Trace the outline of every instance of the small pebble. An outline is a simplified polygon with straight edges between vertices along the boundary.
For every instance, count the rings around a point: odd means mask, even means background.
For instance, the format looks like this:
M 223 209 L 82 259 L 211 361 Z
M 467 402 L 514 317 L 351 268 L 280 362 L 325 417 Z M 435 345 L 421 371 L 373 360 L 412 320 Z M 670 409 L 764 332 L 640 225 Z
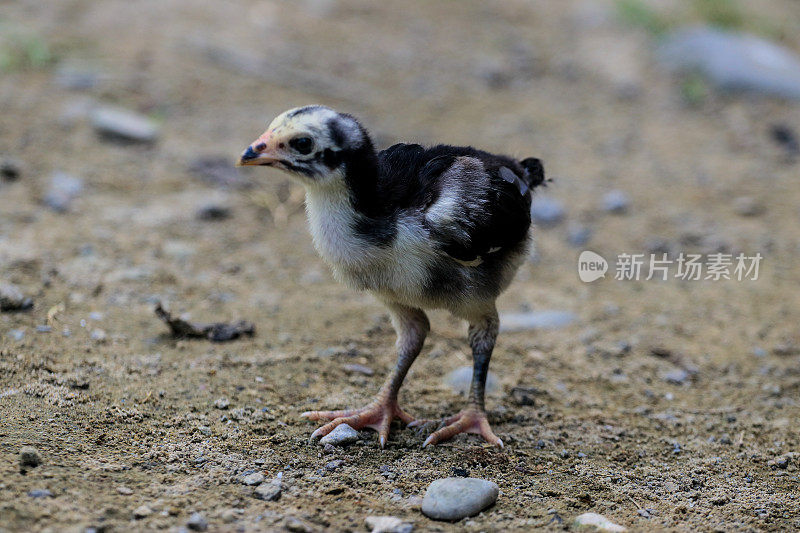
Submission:
M 133 515 L 134 519 L 142 519 L 147 517 L 153 514 L 153 510 L 149 506 L 145 505 L 141 505 L 133 511 Z
M 39 333 L 48 333 L 52 331 L 52 327 L 48 325 L 37 325 L 35 329 Z
M 222 397 L 215 400 L 214 405 L 217 409 L 224 410 L 228 408 L 230 404 L 229 400 L 224 397 Z
M 33 300 L 30 298 L 25 296 L 17 286 L 7 283 L 0 283 L 0 311 L 14 311 L 27 310 L 33 308 Z
M 124 486 L 118 486 L 117 488 L 117 492 L 122 495 L 131 495 L 133 494 L 133 490 L 128 487 Z
M 262 472 L 254 472 L 243 477 L 242 481 L 245 485 L 252 486 L 258 485 L 262 483 L 265 478 Z
M 7 181 L 16 181 L 20 177 L 21 171 L 21 166 L 18 161 L 11 159 L 2 159 L 0 162 L 0 177 Z
M 48 188 L 43 197 L 43 202 L 52 210 L 59 213 L 64 213 L 69 210 L 73 201 L 83 192 L 84 186 L 84 180 L 63 172 L 57 172 L 52 175 Z
M 8 336 L 12 339 L 16 341 L 20 341 L 25 337 L 25 333 L 24 330 L 20 329 L 13 329 L 8 331 Z
M 413 525 L 405 522 L 399 518 L 391 516 L 370 516 L 365 519 L 365 523 L 372 533 L 411 533 L 413 530 Z
M 281 497 L 282 487 L 280 481 L 274 479 L 273 481 L 262 483 L 254 489 L 254 496 L 260 500 L 269 501 L 276 501 Z
M 374 370 L 364 365 L 358 364 L 347 364 L 342 367 L 346 372 L 351 373 L 362 374 L 367 376 L 371 376 L 374 374 Z
M 29 446 L 25 446 L 20 450 L 19 457 L 20 465 L 24 467 L 35 467 L 41 464 L 41 458 L 38 451 L 35 447 Z
M 684 383 L 690 376 L 689 372 L 683 369 L 675 369 L 665 373 L 663 376 L 664 381 L 670 383 L 679 385 Z
M 104 330 L 97 328 L 92 331 L 90 336 L 91 340 L 100 343 L 104 342 L 107 338 L 107 334 Z
M 195 531 L 206 531 L 208 528 L 208 522 L 201 513 L 195 511 L 190 517 L 186 524 L 189 529 Z
M 452 478 L 434 480 L 428 487 L 422 503 L 422 513 L 431 518 L 437 520 L 456 521 L 476 514 L 495 503 L 499 494 L 499 489 L 498 485 L 490 481 L 474 478 Z
M 93 127 L 99 134 L 108 139 L 142 143 L 151 143 L 157 140 L 159 133 L 159 126 L 148 117 L 121 108 L 105 106 L 101 106 L 91 112 L 90 119 Z
M 201 434 L 205 436 L 211 436 L 212 434 L 212 430 L 207 426 L 202 425 L 204 426 L 198 426 L 197 431 Z
M 47 489 L 35 489 L 28 492 L 28 496 L 35 499 L 48 498 L 52 497 L 53 495 L 51 491 Z
M 545 311 L 514 313 L 505 313 L 500 315 L 500 331 L 505 332 L 513 332 L 530 330 L 535 329 L 556 329 L 568 326 L 574 322 L 577 318 L 575 314 L 569 311 L 557 310 L 543 310 Z
M 603 196 L 601 204 L 603 210 L 613 214 L 626 214 L 630 206 L 630 198 L 626 192 L 619 190 L 613 190 L 608 192 Z
M 625 527 L 614 523 L 602 515 L 595 513 L 584 513 L 575 518 L 572 526 L 576 529 L 585 529 L 608 532 L 623 532 L 627 530 Z
M 733 205 L 734 212 L 738 215 L 744 217 L 757 217 L 765 212 L 765 207 L 752 197 L 748 196 L 742 196 L 735 199 L 734 198 Z
M 289 516 L 284 519 L 283 527 L 292 533 L 310 533 L 314 530 L 310 526 L 300 519 L 293 516 Z
M 358 432 L 347 424 L 340 424 L 330 433 L 320 439 L 320 444 L 323 445 L 330 444 L 336 446 L 344 446 L 356 442 L 358 439 Z

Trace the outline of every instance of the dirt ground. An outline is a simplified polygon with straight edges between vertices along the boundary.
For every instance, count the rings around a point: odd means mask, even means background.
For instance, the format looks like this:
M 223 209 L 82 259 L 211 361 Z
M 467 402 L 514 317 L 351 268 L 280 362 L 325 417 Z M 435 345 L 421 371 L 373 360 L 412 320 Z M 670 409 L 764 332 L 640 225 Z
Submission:
M 213 531 L 364 531 L 366 516 L 394 515 L 414 524 L 415 531 L 511 531 L 570 528 L 575 515 L 593 510 L 632 530 L 783 531 L 800 528 L 798 415 L 800 278 L 800 167 L 767 134 L 776 123 L 800 128 L 800 104 L 757 97 L 711 93 L 689 104 L 679 81 L 653 62 L 653 36 L 617 21 L 612 2 L 377 2 L 338 0 L 255 2 L 27 0 L 0 5 L 5 53 L 24 56 L 0 74 L 0 153 L 22 165 L 18 180 L 0 180 L 0 280 L 16 284 L 35 301 L 33 310 L 0 314 L 0 531 L 177 530 L 200 511 Z M 394 362 L 394 335 L 383 308 L 369 297 L 336 284 L 313 248 L 302 209 L 302 192 L 275 170 L 235 172 L 228 165 L 279 111 L 306 103 L 324 103 L 362 117 L 382 147 L 398 140 L 468 144 L 520 156 L 540 156 L 554 181 L 543 194 L 565 205 L 566 221 L 536 231 L 537 251 L 498 303 L 501 312 L 567 310 L 579 318 L 569 327 L 501 334 L 491 367 L 501 386 L 487 399 L 491 422 L 507 447 L 496 451 L 469 435 L 423 451 L 424 436 L 397 426 L 383 452 L 368 430 L 354 446 L 329 452 L 307 440 L 315 426 L 297 416 L 307 409 L 359 406 L 369 400 Z M 580 282 L 576 257 L 585 248 L 611 259 L 620 253 L 739 251 L 764 256 L 758 281 L 614 281 Z M 465 324 L 433 311 L 433 330 L 401 393 L 401 406 L 418 417 L 442 417 L 459 410 L 465 401 L 444 384 L 444 375 L 470 363 Z M 455 524 L 430 521 L 419 512 L 420 499 L 431 480 L 452 475 L 455 468 L 497 483 L 502 492 L 494 508 Z M 147 114 L 161 122 L 161 137 L 151 145 L 119 144 L 99 138 L 85 117 L 87 107 L 109 103 Z M 256 336 L 228 343 L 172 339 L 153 311 L 158 300 L 201 321 L 247 319 L 256 324 Z M 800 51 L 800 7 L 792 0 L 747 2 L 747 9 L 781 28 L 784 44 Z M 83 178 L 85 187 L 65 214 L 48 209 L 41 201 L 55 170 Z M 257 500 L 241 476 L 257 470 L 284 483 L 279 501 Z M 629 212 L 617 216 L 601 210 L 601 196 L 613 188 L 630 195 Z M 72 69 L 89 69 L 97 78 L 80 91 L 58 80 Z M 21 469 L 18 454 L 25 445 L 36 446 L 43 464 Z M 221 221 L 200 219 L 197 211 L 211 204 L 231 213 Z M 588 244 L 572 247 L 567 237 L 579 227 L 592 230 Z M 742 217 L 740 196 L 762 208 Z M 373 376 L 346 371 L 354 362 L 375 370 Z M 210 178 L 208 161 L 224 161 Z M 681 368 L 691 375 L 669 380 Z

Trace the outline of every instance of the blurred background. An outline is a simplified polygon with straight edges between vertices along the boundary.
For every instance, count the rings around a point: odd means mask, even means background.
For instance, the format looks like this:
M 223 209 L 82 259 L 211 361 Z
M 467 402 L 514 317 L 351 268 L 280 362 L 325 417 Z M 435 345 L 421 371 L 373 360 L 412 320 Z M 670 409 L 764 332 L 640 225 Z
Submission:
M 550 0 L 369 2 L 365 1 L 7 0 L 0 3 L 0 306 L 0 414 L 4 421 L 0 494 L 10 529 L 119 526 L 138 519 L 148 527 L 175 528 L 196 510 L 218 527 L 277 527 L 294 517 L 311 529 L 361 528 L 365 508 L 420 521 L 416 499 L 429 481 L 458 466 L 497 480 L 508 499 L 466 526 L 481 529 L 557 526 L 578 510 L 596 510 L 634 527 L 800 528 L 795 498 L 800 337 L 797 327 L 800 239 L 800 3 L 794 0 Z M 315 102 L 359 116 L 381 148 L 397 142 L 466 144 L 519 157 L 538 156 L 553 180 L 535 200 L 536 250 L 499 306 L 522 321 L 501 339 L 491 367 L 497 383 L 489 406 L 496 431 L 511 447 L 490 457 L 470 436 L 427 453 L 410 431 L 394 431 L 395 448 L 378 457 L 371 433 L 335 476 L 317 471 L 332 458 L 305 444 L 312 427 L 296 418 L 306 408 L 350 406 L 370 397 L 393 360 L 391 329 L 380 305 L 335 283 L 313 249 L 303 215 L 303 191 L 275 170 L 233 168 L 237 156 L 280 111 Z M 619 253 L 762 253 L 758 281 L 614 281 L 612 271 L 590 285 L 577 278 L 577 256 L 588 248 L 612 261 Z M 416 414 L 443 417 L 461 406 L 450 371 L 470 363 L 462 324 L 434 312 L 434 331 L 402 394 L 403 405 Z M 256 324 L 256 337 L 226 344 L 171 339 L 152 311 L 158 301 L 205 321 L 246 318 Z M 243 493 L 236 476 L 254 469 L 287 473 L 283 499 L 267 508 Z M 22 477 L 14 456 L 24 444 L 36 444 L 45 463 Z M 383 465 L 405 473 L 389 480 Z M 142 504 L 153 513 L 131 515 Z

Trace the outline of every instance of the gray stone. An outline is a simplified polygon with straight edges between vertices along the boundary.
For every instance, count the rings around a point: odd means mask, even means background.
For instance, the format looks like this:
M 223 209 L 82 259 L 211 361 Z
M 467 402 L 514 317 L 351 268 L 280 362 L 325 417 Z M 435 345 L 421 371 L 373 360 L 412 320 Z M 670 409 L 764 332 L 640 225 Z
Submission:
M 627 212 L 630 206 L 630 198 L 626 192 L 619 190 L 611 190 L 603 196 L 601 204 L 604 211 L 615 214 L 623 214 Z
M 344 461 L 340 459 L 336 459 L 329 462 L 325 465 L 325 468 L 330 471 L 333 471 L 341 467 L 344 463 Z
M 347 424 L 340 424 L 329 434 L 321 438 L 320 443 L 322 445 L 330 444 L 336 446 L 345 446 L 354 442 L 358 439 L 358 432 Z
M 195 511 L 190 517 L 186 524 L 189 529 L 195 531 L 206 531 L 208 528 L 208 522 L 201 513 Z
M 533 221 L 540 227 L 550 227 L 555 226 L 562 222 L 566 215 L 564 207 L 558 200 L 545 196 L 539 195 L 534 198 L 531 207 L 531 216 Z
M 575 518 L 572 526 L 576 529 L 580 529 L 609 532 L 623 532 L 627 530 L 625 527 L 614 523 L 602 515 L 595 513 L 584 513 Z
M 153 510 L 149 506 L 145 505 L 141 505 L 133 511 L 133 515 L 134 519 L 142 519 L 147 517 L 153 514 Z
M 52 497 L 53 495 L 51 491 L 47 489 L 34 489 L 28 492 L 28 496 L 35 499 L 48 498 Z
M 147 117 L 131 111 L 115 107 L 101 106 L 94 109 L 90 116 L 91 124 L 97 132 L 108 139 L 142 143 L 152 143 L 156 141 L 159 135 L 159 127 L 154 121 Z
M 574 322 L 578 318 L 575 314 L 569 311 L 557 310 L 545 310 L 544 311 L 513 313 L 505 313 L 500 315 L 500 331 L 505 332 L 525 331 L 535 329 L 556 329 L 568 326 Z
M 99 328 L 96 328 L 91 332 L 90 337 L 93 341 L 100 343 L 105 342 L 107 338 L 107 335 L 105 331 Z
M 788 49 L 752 35 L 705 27 L 679 29 L 663 41 L 658 50 L 659 59 L 669 68 L 676 71 L 700 72 L 719 88 L 725 90 L 741 90 L 793 99 L 800 99 L 800 58 Z
M 222 397 L 215 400 L 214 405 L 217 409 L 223 410 L 228 408 L 230 404 L 229 400 L 226 398 Z
M 466 394 L 469 392 L 472 380 L 473 366 L 465 366 L 456 369 L 449 373 L 445 378 L 445 384 L 459 394 Z M 487 377 L 486 384 L 486 393 L 490 394 L 498 390 L 499 386 L 498 376 L 489 370 Z
M 252 486 L 258 485 L 262 483 L 265 478 L 262 472 L 253 472 L 243 477 L 242 481 L 245 485 Z
M 343 369 L 347 372 L 353 374 L 362 374 L 367 376 L 371 376 L 375 373 L 373 369 L 364 365 L 358 364 L 352 363 L 354 364 L 344 364 Z
M 25 334 L 24 330 L 20 329 L 13 329 L 8 331 L 7 335 L 12 339 L 16 341 L 20 341 L 24 339 L 25 335 Z
M 748 196 L 742 196 L 734 199 L 733 202 L 733 208 L 737 215 L 744 217 L 757 217 L 765 212 L 765 207 L 752 197 Z
M 41 464 L 41 458 L 38 451 L 35 447 L 29 446 L 25 446 L 20 449 L 19 457 L 20 465 L 24 467 L 35 467 Z
M 413 530 L 413 525 L 405 522 L 401 518 L 390 516 L 370 516 L 365 519 L 365 523 L 372 533 L 411 533 Z
M 0 283 L 0 311 L 13 311 L 26 310 L 33 307 L 33 300 L 30 298 L 25 296 L 17 286 L 6 283 Z
M 439 520 L 456 521 L 476 514 L 495 503 L 499 494 L 499 485 L 489 481 L 475 478 L 463 478 L 453 477 L 433 481 L 428 487 L 422 503 L 422 512 L 431 519 Z
M 63 172 L 55 172 L 51 178 L 49 186 L 43 197 L 43 203 L 55 211 L 61 213 L 68 211 L 72 203 L 82 192 L 84 188 L 84 183 L 82 179 Z
M 663 374 L 663 379 L 669 383 L 675 384 L 679 385 L 684 383 L 690 376 L 689 372 L 683 369 L 674 369 Z
M 281 497 L 282 487 L 280 481 L 276 480 L 269 482 L 261 483 L 254 491 L 254 496 L 259 499 L 266 501 L 276 501 Z

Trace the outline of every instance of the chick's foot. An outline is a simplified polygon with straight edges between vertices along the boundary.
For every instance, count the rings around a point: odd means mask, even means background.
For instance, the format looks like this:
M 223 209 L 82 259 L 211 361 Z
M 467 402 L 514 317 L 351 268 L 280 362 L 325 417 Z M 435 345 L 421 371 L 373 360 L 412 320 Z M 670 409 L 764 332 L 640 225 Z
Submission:
M 423 448 L 433 444 L 437 444 L 448 440 L 461 433 L 468 433 L 479 434 L 489 443 L 501 448 L 503 447 L 503 443 L 501 439 L 496 436 L 492 430 L 487 418 L 485 411 L 476 407 L 470 407 L 457 414 L 441 422 L 440 426 L 444 426 L 432 433 L 423 443 Z M 409 427 L 424 427 L 429 425 L 431 421 L 423 420 L 415 420 L 409 424 Z
M 410 423 L 414 418 L 399 407 L 396 399 L 387 396 L 379 395 L 376 399 L 364 408 L 350 410 L 328 411 L 308 411 L 301 414 L 302 417 L 315 421 L 328 420 L 328 423 L 320 427 L 312 433 L 311 438 L 320 438 L 328 434 L 341 424 L 347 424 L 355 429 L 371 428 L 378 432 L 380 445 L 383 449 L 388 439 L 391 422 L 394 418 L 398 418 L 406 424 Z

